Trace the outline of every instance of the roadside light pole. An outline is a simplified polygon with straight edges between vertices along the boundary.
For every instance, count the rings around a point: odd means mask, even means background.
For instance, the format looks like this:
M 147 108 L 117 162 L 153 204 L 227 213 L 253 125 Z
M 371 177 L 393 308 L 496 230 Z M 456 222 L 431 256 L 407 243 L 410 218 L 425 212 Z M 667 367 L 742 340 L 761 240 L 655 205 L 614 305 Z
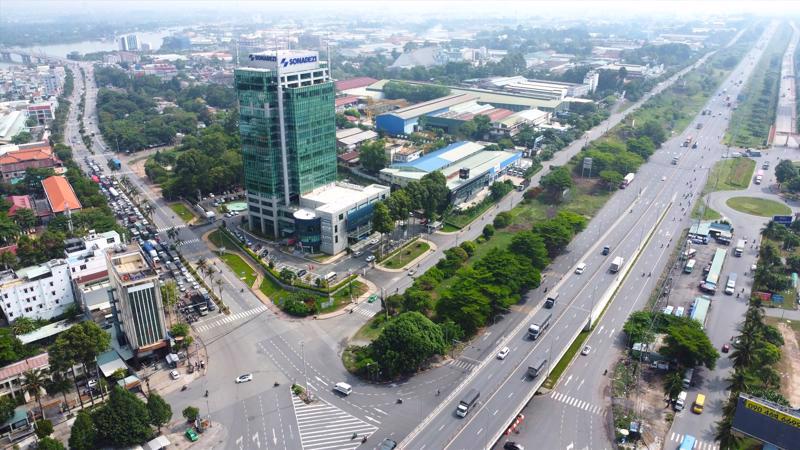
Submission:
M 301 355 L 303 367 L 303 374 L 305 382 L 305 388 L 307 397 L 309 394 L 308 384 L 308 380 L 306 371 L 306 367 L 304 353 L 304 341 L 301 341 Z

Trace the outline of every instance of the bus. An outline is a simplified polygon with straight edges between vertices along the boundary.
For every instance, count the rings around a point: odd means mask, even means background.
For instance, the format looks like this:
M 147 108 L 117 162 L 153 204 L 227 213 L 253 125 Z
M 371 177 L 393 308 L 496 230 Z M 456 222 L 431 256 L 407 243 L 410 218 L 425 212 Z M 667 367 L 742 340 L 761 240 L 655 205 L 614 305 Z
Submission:
M 763 182 L 764 170 L 758 170 L 755 179 L 755 184 L 761 184 L 762 180 Z
M 693 450 L 696 442 L 696 440 L 693 436 L 689 435 L 685 435 L 681 442 L 680 447 L 679 445 L 679 450 Z
M 694 259 L 690 259 L 687 263 L 684 268 L 684 272 L 688 274 L 692 273 L 693 270 L 696 263 L 696 260 Z
M 112 198 L 116 199 L 119 195 L 118 191 L 115 188 L 111 187 L 108 190 L 108 191 Z

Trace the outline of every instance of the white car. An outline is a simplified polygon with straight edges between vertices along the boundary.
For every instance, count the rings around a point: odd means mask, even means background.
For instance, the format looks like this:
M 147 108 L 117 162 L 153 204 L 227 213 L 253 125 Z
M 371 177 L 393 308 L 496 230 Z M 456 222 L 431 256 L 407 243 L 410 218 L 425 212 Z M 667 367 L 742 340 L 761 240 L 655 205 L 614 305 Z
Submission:
M 665 181 L 666 180 L 666 176 L 662 176 L 661 181 Z
M 589 354 L 591 350 L 591 346 L 587 345 L 582 349 L 581 354 L 583 355 L 587 355 Z
M 504 347 L 498 352 L 497 357 L 497 359 L 503 360 L 508 355 L 510 351 L 509 347 Z
M 180 378 L 180 375 L 178 371 L 177 370 L 173 370 L 171 371 L 170 372 L 170 377 L 174 380 L 176 380 Z
M 369 263 L 375 260 L 375 256 L 373 255 L 368 255 L 365 259 L 365 261 Z
M 236 378 L 235 382 L 236 384 L 248 382 L 253 380 L 253 375 L 250 373 L 242 375 Z

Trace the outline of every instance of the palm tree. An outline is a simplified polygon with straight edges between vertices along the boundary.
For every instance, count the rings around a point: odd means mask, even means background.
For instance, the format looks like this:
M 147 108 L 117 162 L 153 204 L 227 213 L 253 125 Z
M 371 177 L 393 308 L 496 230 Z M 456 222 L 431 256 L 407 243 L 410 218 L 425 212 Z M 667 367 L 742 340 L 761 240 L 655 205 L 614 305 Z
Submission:
M 729 383 L 728 388 L 732 395 L 738 395 L 739 392 L 747 391 L 748 387 L 748 381 L 746 373 L 743 369 L 736 369 L 729 379 Z
M 745 369 L 751 366 L 755 360 L 754 353 L 756 343 L 756 339 L 752 336 L 743 332 L 739 337 L 738 341 L 733 344 L 733 350 L 730 356 L 732 360 L 734 369 Z
M 664 385 L 663 385 L 665 397 L 672 399 L 676 398 L 683 388 L 683 376 L 681 370 L 676 370 L 666 375 L 664 381 Z
M 23 373 L 23 384 L 27 392 L 35 397 L 39 407 L 42 419 L 45 419 L 45 414 L 41 402 L 41 392 L 44 388 L 47 381 L 47 372 L 42 369 L 32 369 Z
M 52 373 L 52 378 L 46 385 L 45 389 L 49 395 L 63 394 L 64 402 L 67 411 L 71 410 L 67 398 L 67 394 L 72 390 L 72 386 L 69 380 L 60 372 L 57 371 Z
M 206 270 L 208 267 L 208 262 L 206 258 L 204 257 L 200 257 L 197 261 L 197 269 L 199 273 L 204 274 Z
M 219 294 L 219 298 L 221 301 L 222 297 L 222 290 L 224 283 L 222 279 L 221 278 L 216 280 L 215 281 L 215 282 L 217 286 Z

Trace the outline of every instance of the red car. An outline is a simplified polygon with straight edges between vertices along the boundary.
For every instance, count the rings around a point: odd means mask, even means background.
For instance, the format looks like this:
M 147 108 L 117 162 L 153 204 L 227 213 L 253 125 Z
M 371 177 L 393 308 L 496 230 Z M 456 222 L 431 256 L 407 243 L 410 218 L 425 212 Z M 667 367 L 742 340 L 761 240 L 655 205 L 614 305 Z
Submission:
M 724 353 L 728 353 L 730 349 L 730 345 L 728 344 L 724 344 L 722 347 L 722 352 Z

